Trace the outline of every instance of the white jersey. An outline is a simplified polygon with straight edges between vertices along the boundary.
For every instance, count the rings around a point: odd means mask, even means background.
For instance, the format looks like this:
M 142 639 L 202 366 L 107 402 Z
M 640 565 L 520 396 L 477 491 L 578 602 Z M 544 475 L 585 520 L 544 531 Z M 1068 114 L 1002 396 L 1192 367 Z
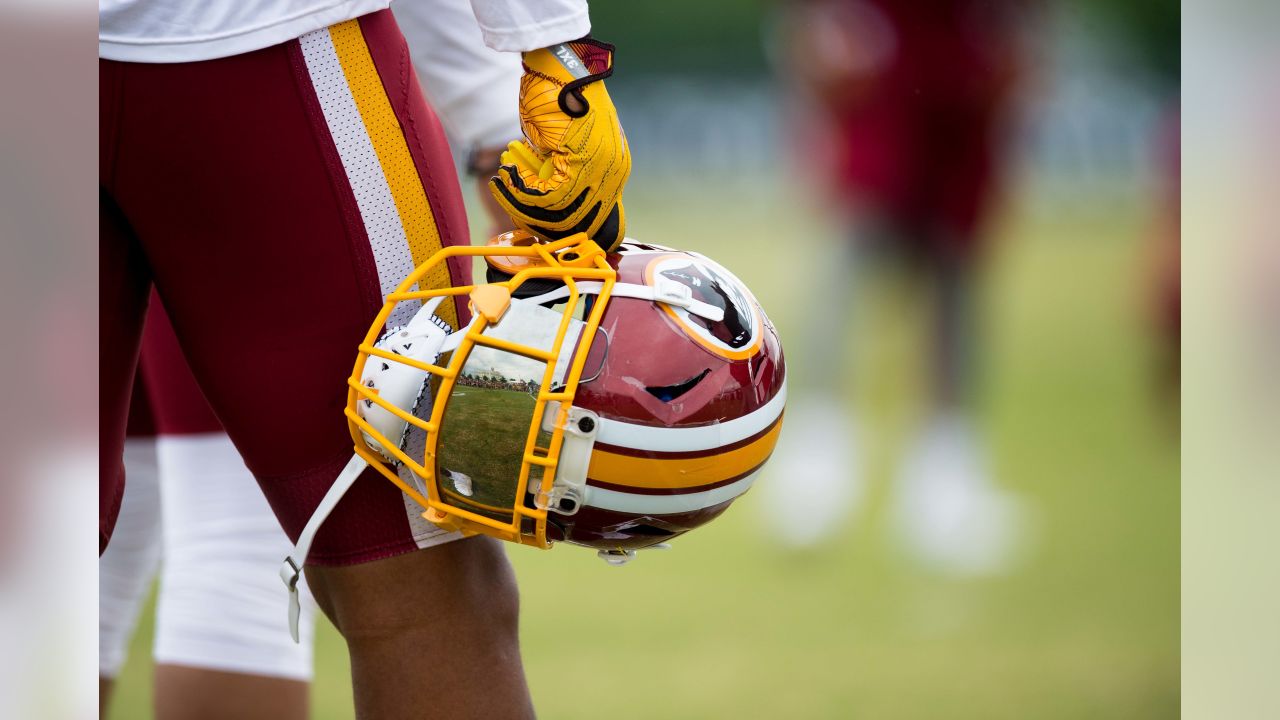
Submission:
M 289 41 L 306 33 L 389 7 L 391 0 L 99 0 L 100 17 L 99 52 L 101 58 L 124 61 L 167 63 L 206 60 L 240 54 Z M 500 51 L 526 51 L 581 37 L 589 33 L 590 27 L 586 0 L 469 0 L 485 45 Z

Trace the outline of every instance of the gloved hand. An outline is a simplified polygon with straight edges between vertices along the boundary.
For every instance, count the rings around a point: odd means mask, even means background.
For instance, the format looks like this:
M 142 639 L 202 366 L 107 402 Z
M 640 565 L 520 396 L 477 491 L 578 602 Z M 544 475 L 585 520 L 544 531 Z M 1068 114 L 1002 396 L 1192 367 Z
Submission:
M 526 139 L 511 143 L 501 157 L 501 166 L 489 185 L 492 195 L 520 228 L 549 239 L 557 239 L 584 231 L 605 250 L 612 250 L 625 236 L 625 217 L 621 197 L 631 166 L 629 150 L 614 106 L 602 81 L 612 73 L 613 46 L 590 39 L 582 39 L 523 54 L 525 73 L 521 81 L 520 100 L 521 123 Z

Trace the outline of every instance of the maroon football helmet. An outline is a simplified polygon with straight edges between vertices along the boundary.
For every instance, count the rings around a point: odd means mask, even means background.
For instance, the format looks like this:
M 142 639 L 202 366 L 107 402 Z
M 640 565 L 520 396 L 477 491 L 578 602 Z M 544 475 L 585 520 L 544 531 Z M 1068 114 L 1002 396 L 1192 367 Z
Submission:
M 548 504 L 547 539 L 589 546 L 621 558 L 634 550 L 662 543 L 715 518 L 749 488 L 777 442 L 785 400 L 785 363 L 776 331 L 748 288 L 726 268 L 699 254 L 628 241 L 606 257 L 618 276 L 595 335 L 585 350 L 588 354 L 573 402 L 575 410 L 592 415 L 593 435 L 582 493 Z M 524 258 L 490 256 L 490 281 L 508 278 L 538 263 Z M 522 233 L 508 233 L 492 240 L 490 246 L 533 242 Z M 551 304 L 557 292 L 543 284 L 529 301 Z

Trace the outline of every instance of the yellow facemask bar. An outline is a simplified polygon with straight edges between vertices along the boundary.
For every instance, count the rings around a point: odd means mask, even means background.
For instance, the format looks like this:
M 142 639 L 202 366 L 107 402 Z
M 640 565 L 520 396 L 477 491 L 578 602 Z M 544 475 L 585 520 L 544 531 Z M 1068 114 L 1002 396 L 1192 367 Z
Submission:
M 359 354 L 348 383 L 348 397 L 345 411 L 356 454 L 426 509 L 422 517 L 445 529 L 484 535 L 541 548 L 550 547 L 546 537 L 547 510 L 525 504 L 530 482 L 538 482 L 537 495 L 549 494 L 555 480 L 565 427 L 588 354 L 586 345 L 573 357 L 561 387 L 553 390 L 558 355 L 582 297 L 577 281 L 601 282 L 582 331 L 583 344 L 594 338 L 616 280 L 616 271 L 607 264 L 604 251 L 581 233 L 554 242 L 521 245 L 446 247 L 412 272 L 387 299 L 359 348 Z M 510 522 L 482 515 L 450 502 L 447 493 L 442 494 L 436 467 L 443 415 L 454 386 L 471 351 L 478 344 L 546 363 L 524 449 Z M 374 346 L 387 320 L 399 302 L 448 298 L 467 295 L 476 319 L 456 332 L 465 333 L 445 368 L 396 354 Z M 528 280 L 554 278 L 566 284 L 569 298 L 550 350 L 523 345 L 484 334 L 485 329 L 501 320 L 516 289 Z M 380 397 L 377 390 L 361 383 L 365 366 L 371 356 L 407 365 L 438 378 L 429 421 L 422 419 Z M 413 290 L 414 284 L 452 257 L 505 257 L 535 260 L 506 281 L 429 290 Z M 423 458 L 412 458 L 357 413 L 357 402 L 369 400 L 427 434 Z M 365 441 L 366 434 L 423 481 L 425 495 L 398 475 L 395 465 Z M 548 403 L 556 403 L 556 415 L 548 448 L 537 448 L 537 438 Z M 533 479 L 536 467 L 542 470 L 541 478 Z

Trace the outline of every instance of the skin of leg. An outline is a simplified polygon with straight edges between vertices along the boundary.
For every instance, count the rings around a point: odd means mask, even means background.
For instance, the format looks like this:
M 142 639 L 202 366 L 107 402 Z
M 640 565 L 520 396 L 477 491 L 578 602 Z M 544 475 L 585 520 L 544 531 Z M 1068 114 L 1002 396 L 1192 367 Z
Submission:
M 346 639 L 350 653 L 357 718 L 385 720 L 436 718 L 533 718 L 534 712 L 521 661 L 518 637 L 518 596 L 514 574 L 499 541 L 476 537 L 390 558 L 352 566 L 307 568 L 307 579 L 318 604 Z
M 155 712 L 158 720 L 224 720 L 231 717 L 240 720 L 305 720 L 308 716 L 308 683 L 302 681 L 217 671 L 172 665 L 158 665 L 155 671 Z M 99 676 L 99 718 L 106 720 L 115 683 L 113 679 Z
M 305 720 L 308 716 L 308 683 L 297 680 L 174 665 L 158 665 L 155 670 L 155 710 L 157 720 L 224 720 L 231 717 L 240 720 Z
M 974 272 L 972 259 L 956 255 L 949 255 L 929 260 L 928 271 L 933 286 L 934 314 L 932 384 L 935 408 L 945 409 L 968 408 L 973 401 L 973 360 L 975 323 L 973 301 L 973 288 Z

